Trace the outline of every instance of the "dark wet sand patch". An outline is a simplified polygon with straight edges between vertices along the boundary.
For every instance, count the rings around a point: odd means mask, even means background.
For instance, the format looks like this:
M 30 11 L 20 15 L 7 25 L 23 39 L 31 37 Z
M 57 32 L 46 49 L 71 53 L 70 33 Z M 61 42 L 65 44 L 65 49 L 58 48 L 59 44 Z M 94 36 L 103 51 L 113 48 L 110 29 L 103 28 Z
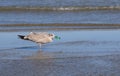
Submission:
M 41 30 L 42 31 L 48 30 L 51 31 L 49 30 L 59 31 L 66 30 L 64 31 L 69 30 L 82 30 L 89 29 L 87 30 L 92 29 L 120 29 L 120 24 L 61 24 L 57 23 L 59 24 L 0 24 L 0 32 L 4 32 L 11 31 L 9 32 L 14 31 L 37 31 Z
M 100 26 L 114 26 L 112 27 L 116 26 L 120 26 L 120 24 L 100 24 L 102 23 L 97 24 L 97 23 L 95 24 L 89 23 L 82 24 L 78 23 L 80 24 L 74 23 L 56 23 L 42 24 L 36 24 L 38 23 L 34 24 L 29 24 L 23 23 L 25 24 L 0 24 L 0 26 L 7 26 L 5 27 L 10 26 L 97 26 L 95 27 Z
M 119 76 L 120 74 L 120 68 L 119 70 L 120 64 L 120 56 L 119 54 L 117 55 L 100 56 L 91 56 L 71 58 L 67 58 L 51 59 L 53 58 L 47 59 L 34 59 L 12 60 L 6 59 L 2 60 L 1 58 L 0 63 L 0 75 L 5 76 Z
M 97 7 L 93 6 L 95 7 L 89 6 L 83 6 L 85 7 L 81 6 L 76 6 L 72 7 L 74 6 L 70 6 L 64 7 L 66 6 L 59 7 L 61 6 L 58 7 L 57 5 L 56 7 L 50 6 L 41 6 L 37 7 L 39 6 L 35 7 L 36 6 L 32 7 L 31 6 L 29 7 L 25 6 L 27 7 L 23 7 L 9 6 L 2 6 L 1 8 L 0 6 L 0 11 L 30 11 L 28 12 L 33 11 L 38 11 L 36 12 L 41 11 L 70 11 L 74 12 L 77 11 L 75 12 L 80 11 L 89 11 L 102 10 L 120 10 L 120 7 L 114 6 L 99 6 L 101 7 L 95 6 Z

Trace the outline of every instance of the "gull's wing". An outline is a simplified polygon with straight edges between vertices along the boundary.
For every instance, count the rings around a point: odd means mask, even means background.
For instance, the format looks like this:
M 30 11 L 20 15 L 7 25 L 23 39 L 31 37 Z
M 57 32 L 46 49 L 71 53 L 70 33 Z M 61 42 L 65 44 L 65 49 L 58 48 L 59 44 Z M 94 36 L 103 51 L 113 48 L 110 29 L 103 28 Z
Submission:
M 41 33 L 31 33 L 25 37 L 32 41 L 37 42 L 42 42 L 40 43 L 45 42 L 46 38 L 50 37 L 49 36 L 48 33 L 45 32 Z

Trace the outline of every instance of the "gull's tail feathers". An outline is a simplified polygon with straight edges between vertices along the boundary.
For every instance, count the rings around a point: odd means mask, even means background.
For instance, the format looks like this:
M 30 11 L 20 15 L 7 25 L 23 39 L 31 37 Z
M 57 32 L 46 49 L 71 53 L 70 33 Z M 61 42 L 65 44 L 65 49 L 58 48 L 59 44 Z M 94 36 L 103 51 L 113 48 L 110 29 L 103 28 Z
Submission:
M 22 35 L 18 35 L 19 38 L 25 40 L 30 40 L 28 38 L 24 38 L 26 37 Z

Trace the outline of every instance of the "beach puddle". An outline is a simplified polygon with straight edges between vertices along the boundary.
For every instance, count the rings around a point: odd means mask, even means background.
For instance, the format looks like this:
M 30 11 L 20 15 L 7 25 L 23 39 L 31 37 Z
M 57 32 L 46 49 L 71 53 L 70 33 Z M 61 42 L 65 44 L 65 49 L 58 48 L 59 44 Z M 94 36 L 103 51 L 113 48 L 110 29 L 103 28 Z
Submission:
M 42 59 L 57 58 L 74 57 L 92 56 L 98 56 L 107 55 L 116 54 L 120 53 L 120 32 L 119 28 L 118 30 L 114 29 L 110 30 L 103 29 L 105 30 L 101 30 L 95 29 L 97 30 L 81 30 L 57 31 L 47 31 L 53 33 L 61 37 L 61 39 L 59 40 L 54 40 L 54 42 L 52 43 L 47 44 L 42 46 L 42 48 L 40 49 L 37 44 L 34 43 L 29 41 L 20 40 L 17 36 L 19 34 L 26 34 L 30 32 L 0 32 L 1 39 L 0 40 L 0 58 L 3 59 L 21 59 L 27 57 L 29 59 Z

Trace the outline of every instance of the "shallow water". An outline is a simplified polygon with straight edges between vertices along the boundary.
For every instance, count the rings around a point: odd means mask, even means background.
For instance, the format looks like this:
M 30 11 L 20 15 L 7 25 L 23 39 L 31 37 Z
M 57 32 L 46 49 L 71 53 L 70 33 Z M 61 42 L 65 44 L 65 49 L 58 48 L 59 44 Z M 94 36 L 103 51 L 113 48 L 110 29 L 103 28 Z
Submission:
M 52 12 L 54 11 L 50 12 L 51 11 L 47 12 L 26 12 L 22 11 L 24 12 L 0 12 L 0 24 L 42 24 L 57 23 L 72 23 L 79 24 L 83 23 L 81 24 L 85 23 L 83 24 L 87 23 L 100 24 L 119 24 L 120 22 L 120 17 L 119 19 L 120 13 L 120 11 L 86 11 L 80 12 L 82 11 L 78 12 L 54 12 L 56 11 Z
M 102 1 L 96 0 L 61 0 L 20 0 L 22 1 L 16 0 L 10 0 L 12 1 L 6 0 L 1 0 L 0 3 L 0 24 L 40 24 L 57 23 L 78 23 L 76 24 L 83 23 L 88 23 L 105 24 L 119 24 L 120 22 L 119 15 L 120 17 L 120 1 L 116 0 L 100 0 Z
M 53 41 L 55 42 L 44 45 L 43 45 L 41 49 L 35 43 L 28 41 L 21 40 L 16 36 L 19 34 L 26 34 L 29 32 L 0 32 L 1 37 L 0 44 L 0 52 L 1 56 L 0 58 L 11 59 L 19 59 L 23 57 L 33 56 L 33 58 L 40 58 L 42 57 L 38 57 L 43 55 L 42 59 L 43 58 L 55 58 L 72 57 L 89 56 L 96 56 L 107 55 L 116 54 L 120 52 L 120 47 L 119 49 L 120 43 L 120 38 L 119 33 L 120 35 L 120 31 L 119 29 L 117 30 L 111 29 L 113 30 L 83 30 L 61 31 L 47 31 L 53 33 L 61 37 L 61 40 L 55 40 Z

